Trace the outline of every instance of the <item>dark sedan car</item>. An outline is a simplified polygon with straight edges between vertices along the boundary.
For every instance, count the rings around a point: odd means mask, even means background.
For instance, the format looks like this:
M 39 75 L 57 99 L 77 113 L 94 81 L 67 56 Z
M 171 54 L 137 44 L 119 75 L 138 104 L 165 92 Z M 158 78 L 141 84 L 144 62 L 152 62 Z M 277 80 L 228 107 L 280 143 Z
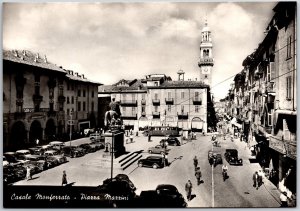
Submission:
M 164 199 L 164 201 L 168 201 L 173 202 L 175 207 L 186 207 L 187 203 L 186 203 L 184 198 L 181 193 L 180 194 L 178 190 L 174 185 L 168 184 L 161 184 L 156 187 L 157 194 L 158 194 L 160 198 Z M 171 202 L 170 204 L 172 204 Z
M 78 146 L 84 149 L 86 153 L 91 153 L 96 151 L 96 148 L 92 147 L 90 144 L 86 143 L 87 144 L 82 144 Z
M 39 146 L 40 147 L 36 147 L 28 148 L 28 149 L 32 155 L 43 155 L 45 150 L 41 147 Z
M 179 138 L 173 137 L 169 137 L 165 139 L 162 139 L 160 142 L 161 145 L 164 144 L 168 145 L 179 146 L 181 145 L 179 140 L 177 139 Z
M 138 166 L 140 167 L 144 166 L 149 167 L 151 167 L 155 169 L 159 168 L 163 168 L 165 166 L 163 157 L 159 156 L 148 156 L 148 157 L 144 159 L 140 159 L 138 162 Z
M 73 158 L 78 157 L 84 156 L 85 154 L 85 150 L 83 148 L 76 146 L 65 146 L 63 147 L 62 147 L 61 151 L 65 156 Z
M 238 158 L 238 151 L 235 149 L 226 149 L 226 151 L 224 155 L 227 162 L 231 165 L 243 165 L 243 160 Z

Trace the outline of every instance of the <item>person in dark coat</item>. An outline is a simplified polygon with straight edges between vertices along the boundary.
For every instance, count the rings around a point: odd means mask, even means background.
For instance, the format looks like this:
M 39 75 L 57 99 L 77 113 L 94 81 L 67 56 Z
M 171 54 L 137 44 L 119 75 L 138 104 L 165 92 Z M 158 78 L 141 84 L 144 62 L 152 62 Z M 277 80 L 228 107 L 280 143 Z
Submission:
M 185 190 L 187 195 L 187 200 L 190 201 L 191 199 L 192 188 L 192 184 L 190 180 L 189 179 L 185 186 Z
M 258 189 L 259 183 L 259 176 L 257 170 L 253 175 L 253 188 L 254 186 L 257 190 Z
M 198 166 L 195 172 L 195 176 L 197 180 L 197 185 L 200 185 L 201 181 L 201 177 L 202 175 L 200 170 L 200 166 L 199 168 Z
M 63 171 L 62 182 L 62 186 L 67 185 L 68 184 L 67 179 L 66 171 Z
M 194 166 L 195 167 L 195 171 L 196 171 L 198 164 L 198 160 L 196 155 L 193 160 Z

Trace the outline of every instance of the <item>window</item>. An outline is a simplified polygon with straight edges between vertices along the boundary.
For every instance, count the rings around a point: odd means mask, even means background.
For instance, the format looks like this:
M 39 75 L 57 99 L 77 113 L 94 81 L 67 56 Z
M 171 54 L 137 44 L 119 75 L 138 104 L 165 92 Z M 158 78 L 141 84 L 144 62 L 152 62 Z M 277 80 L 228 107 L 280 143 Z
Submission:
M 268 83 L 269 82 L 271 81 L 271 68 L 272 67 L 268 66 L 267 71 L 267 79 L 266 77 Z
M 168 99 L 171 99 L 172 95 L 171 96 L 171 92 L 169 92 L 167 93 Z
M 132 115 L 135 115 L 135 107 L 132 107 Z
M 158 112 L 158 106 L 154 106 L 155 113 L 156 112 Z
M 158 100 L 158 93 L 155 93 L 154 98 L 156 100 Z
M 171 108 L 172 109 L 171 105 L 168 105 L 168 112 L 171 112 Z
M 67 115 L 69 115 L 70 111 L 70 109 L 67 109 Z
M 291 58 L 292 56 L 292 36 L 289 36 L 287 39 L 287 59 Z
M 145 94 L 142 94 L 142 100 L 145 100 Z
M 94 102 L 92 102 L 91 105 L 91 110 L 93 113 L 94 109 Z
M 122 110 L 125 114 L 126 110 L 126 107 L 122 107 Z
M 71 103 L 70 102 L 70 100 L 68 96 L 67 98 L 67 104 Z
M 142 106 L 141 108 L 143 113 L 144 111 L 145 113 L 145 106 Z
M 199 92 L 195 92 L 195 101 L 199 101 Z
M 83 102 L 83 111 L 86 111 L 86 102 Z
M 195 105 L 195 112 L 198 113 L 199 113 L 199 106 L 197 105 Z
M 184 92 L 181 92 L 181 99 L 184 99 Z
M 268 113 L 267 116 L 268 114 L 268 126 L 272 126 L 273 125 L 272 122 L 273 122 L 272 119 L 272 115 L 273 117 L 272 113 Z
M 184 105 L 182 105 L 181 108 L 181 112 L 184 113 Z
M 82 96 L 81 95 L 81 90 L 78 90 L 78 97 Z
M 86 90 L 83 90 L 83 97 L 86 97 Z
M 81 111 L 81 102 L 78 102 L 78 111 Z
M 72 96 L 71 101 L 72 104 L 74 104 L 74 96 Z
M 293 77 L 289 76 L 287 77 L 286 78 L 286 98 L 287 100 L 291 100 L 291 90 L 292 86 L 291 88 L 292 84 L 291 85 L 292 81 L 292 78 Z

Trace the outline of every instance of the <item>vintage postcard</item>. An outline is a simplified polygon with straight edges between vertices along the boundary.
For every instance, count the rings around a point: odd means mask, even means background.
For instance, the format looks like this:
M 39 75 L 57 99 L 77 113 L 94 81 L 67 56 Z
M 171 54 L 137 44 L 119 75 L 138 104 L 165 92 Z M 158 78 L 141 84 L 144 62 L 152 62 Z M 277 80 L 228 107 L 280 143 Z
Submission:
M 297 1 L 236 2 L 96 2 L 45 2 L 27 3 L 23 2 L 3 3 L 3 50 L 2 54 L 3 72 L 3 167 L 3 208 L 265 208 L 296 207 L 296 186 L 297 82 L 296 48 L 297 34 Z

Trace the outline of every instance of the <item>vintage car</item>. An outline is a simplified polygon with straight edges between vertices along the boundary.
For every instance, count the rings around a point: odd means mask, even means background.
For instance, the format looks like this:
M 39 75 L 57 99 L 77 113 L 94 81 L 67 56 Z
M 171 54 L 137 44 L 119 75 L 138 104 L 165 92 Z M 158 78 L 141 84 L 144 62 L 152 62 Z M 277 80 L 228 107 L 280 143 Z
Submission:
M 79 145 L 79 147 L 83 148 L 85 151 L 85 153 L 91 153 L 96 151 L 96 148 L 95 147 L 91 147 L 91 145 L 87 143 L 84 144 Z
M 61 149 L 65 144 L 63 142 L 57 141 L 53 141 L 48 144 L 50 145 L 52 149 L 57 150 L 61 150 Z
M 59 152 L 55 150 L 48 150 L 50 151 L 46 151 L 44 154 L 47 158 L 50 157 L 55 158 L 57 164 L 61 164 L 67 162 L 67 160 L 66 156 L 59 154 Z
M 145 166 L 146 167 L 151 167 L 155 169 L 159 168 L 163 168 L 165 166 L 164 164 L 164 160 L 162 156 L 148 156 L 148 157 L 144 159 L 140 159 L 138 162 L 138 166 L 141 167 Z
M 65 156 L 73 158 L 78 157 L 84 156 L 85 154 L 85 150 L 82 148 L 78 146 L 65 146 L 63 147 L 62 147 L 61 151 Z
M 179 146 L 181 145 L 179 140 L 177 140 L 179 139 L 173 136 L 169 136 L 166 138 L 161 140 L 160 143 L 161 145 L 165 144 L 168 145 Z
M 43 171 L 47 169 L 51 166 L 49 162 L 47 162 L 47 160 L 45 156 L 35 155 L 30 155 L 25 159 L 27 159 L 29 163 L 35 165 L 38 169 L 39 172 Z
M 221 152 L 217 151 L 209 150 L 208 153 L 208 159 L 211 165 L 213 164 L 215 165 L 224 163 L 223 162 Z
M 168 184 L 161 184 L 156 187 L 156 191 L 159 197 L 163 199 L 166 202 L 170 201 L 170 204 L 172 204 L 172 202 L 175 207 L 186 207 L 187 205 L 184 198 L 181 193 L 180 194 L 178 190 L 174 185 Z
M 224 155 L 227 162 L 231 165 L 243 165 L 243 160 L 238 158 L 238 151 L 235 149 L 226 149 L 225 153 Z
M 152 153 L 155 154 L 166 154 L 168 151 L 169 150 L 164 147 L 160 145 L 156 145 L 155 147 L 150 147 L 148 150 L 148 151 L 151 155 Z
M 3 166 L 5 166 L 9 164 L 9 163 L 6 158 L 7 157 L 3 156 Z
M 16 164 L 10 164 L 4 167 L 3 168 L 3 179 L 5 184 L 17 181 L 25 178 L 26 176 L 26 168 L 22 165 L 24 164 L 18 163 L 14 163 Z
M 36 146 L 38 147 L 34 147 L 28 148 L 28 149 L 32 155 L 43 155 L 43 154 L 45 150 L 45 149 L 40 146 Z
M 30 169 L 31 175 L 37 174 L 37 173 L 41 172 L 40 168 L 35 164 L 34 164 L 29 161 L 25 161 L 24 163 L 23 161 L 23 166 L 26 170 L 28 166 Z
M 94 147 L 96 151 L 101 150 L 99 149 L 104 149 L 105 147 L 104 143 L 95 142 L 93 143 L 89 143 L 89 144 L 93 149 Z
M 18 163 L 19 162 L 17 158 L 16 152 L 6 152 L 3 154 L 6 159 L 9 163 Z
M 25 158 L 29 155 L 31 155 L 31 154 L 29 150 L 22 149 L 24 150 L 20 150 L 16 151 L 16 156 L 18 160 L 23 161 L 27 159 Z

